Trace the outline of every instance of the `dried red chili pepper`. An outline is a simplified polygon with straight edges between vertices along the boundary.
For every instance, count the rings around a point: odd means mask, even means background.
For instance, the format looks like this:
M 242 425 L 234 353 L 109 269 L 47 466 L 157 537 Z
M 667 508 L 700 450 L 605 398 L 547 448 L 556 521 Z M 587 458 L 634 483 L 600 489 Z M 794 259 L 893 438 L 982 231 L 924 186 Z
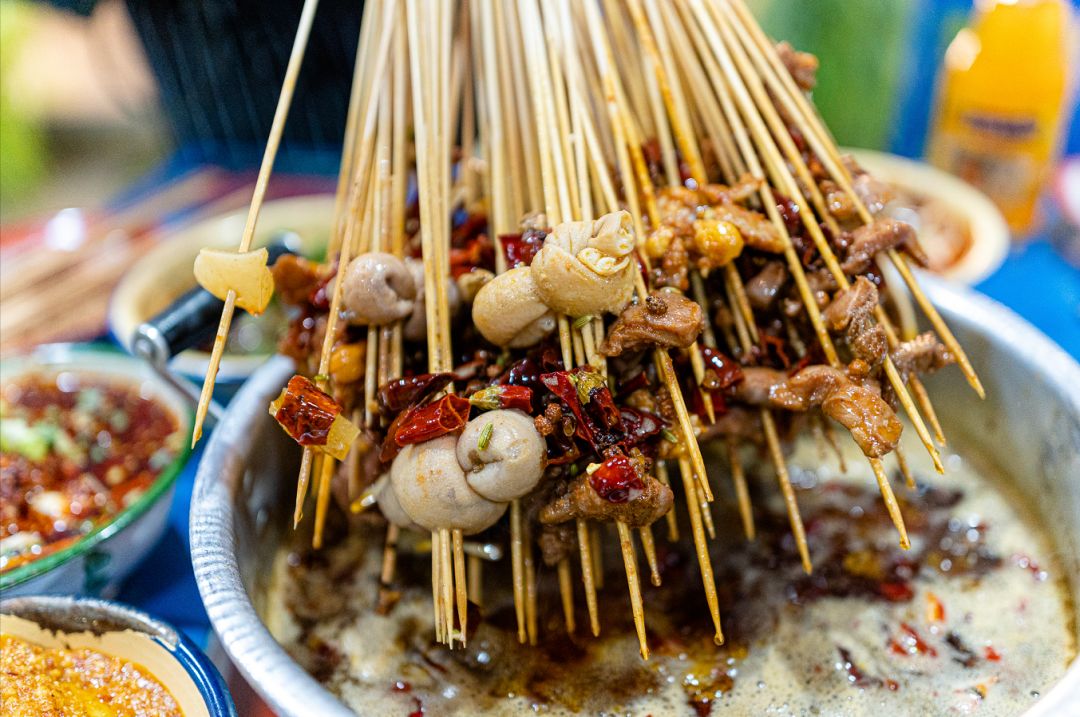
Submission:
M 436 401 L 411 409 L 406 417 L 397 428 L 394 434 L 394 441 L 399 447 L 424 442 L 462 429 L 468 420 L 470 405 L 468 400 L 455 394 L 449 394 Z
M 547 235 L 547 231 L 535 229 L 529 229 L 519 234 L 506 234 L 499 237 L 507 263 L 508 268 L 513 268 L 530 265 L 533 259 L 542 247 Z
M 599 375 L 580 367 L 570 372 L 560 371 L 542 374 L 539 379 L 549 390 L 562 400 L 573 413 L 577 422 L 576 435 L 586 441 L 599 452 L 622 441 L 624 437 L 619 410 L 615 405 L 609 389 L 601 378 L 598 382 L 590 377 Z
M 636 498 L 644 489 L 644 484 L 632 460 L 622 453 L 607 457 L 588 477 L 590 484 L 600 497 L 610 502 L 620 504 Z
M 701 346 L 701 352 L 706 368 L 713 370 L 716 376 L 717 384 L 715 388 L 720 389 L 725 389 L 742 380 L 744 376 L 740 364 L 713 347 Z
M 396 413 L 404 410 L 420 402 L 428 396 L 437 392 L 448 385 L 455 378 L 453 373 L 425 373 L 392 380 L 383 385 L 378 392 L 378 401 L 381 408 L 388 413 Z
M 298 444 L 305 446 L 319 446 L 326 445 L 330 430 L 335 418 L 341 411 L 341 406 L 306 377 L 297 375 L 290 379 L 280 399 L 281 403 L 274 415 L 275 419 Z
M 525 386 L 503 385 L 494 385 L 482 389 L 472 394 L 468 400 L 471 405 L 484 410 L 507 409 L 517 409 L 531 414 L 533 410 L 532 402 L 533 392 L 531 388 Z
M 619 409 L 625 437 L 622 445 L 628 448 L 636 446 L 657 435 L 663 430 L 665 423 L 663 419 L 650 413 L 622 405 Z
M 455 279 L 477 268 L 487 268 L 494 265 L 494 248 L 491 241 L 486 234 L 481 234 L 465 242 L 464 246 L 452 248 L 449 255 L 450 268 L 451 274 Z

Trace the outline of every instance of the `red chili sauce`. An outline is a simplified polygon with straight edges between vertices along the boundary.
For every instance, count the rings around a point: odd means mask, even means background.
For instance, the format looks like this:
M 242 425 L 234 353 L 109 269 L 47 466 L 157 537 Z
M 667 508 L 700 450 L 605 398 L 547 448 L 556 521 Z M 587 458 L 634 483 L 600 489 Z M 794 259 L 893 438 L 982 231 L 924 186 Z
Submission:
M 62 549 L 109 520 L 140 497 L 180 452 L 183 440 L 177 418 L 156 401 L 141 396 L 137 386 L 102 378 L 66 372 L 55 375 L 25 375 L 0 387 L 0 571 L 6 571 Z

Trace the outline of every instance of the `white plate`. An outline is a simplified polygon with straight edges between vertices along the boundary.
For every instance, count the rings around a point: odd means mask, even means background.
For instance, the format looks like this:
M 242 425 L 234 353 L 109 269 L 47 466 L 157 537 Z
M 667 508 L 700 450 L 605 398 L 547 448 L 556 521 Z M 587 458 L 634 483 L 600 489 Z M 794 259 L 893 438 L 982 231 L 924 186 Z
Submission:
M 109 307 L 108 324 L 113 335 L 129 352 L 136 327 L 160 312 L 179 296 L 196 285 L 193 273 L 193 263 L 200 250 L 205 247 L 236 250 L 248 213 L 245 209 L 210 218 L 179 230 L 141 258 L 125 275 L 114 292 Z M 284 231 L 295 232 L 302 239 L 302 252 L 308 255 L 321 252 L 330 233 L 335 199 L 330 195 L 312 195 L 270 201 L 264 204 L 260 213 L 253 244 L 257 247 L 266 243 L 275 235 Z M 267 359 L 266 355 L 226 355 L 222 360 L 217 380 L 219 384 L 242 381 Z M 201 383 L 209 360 L 209 353 L 192 349 L 181 353 L 170 363 L 172 371 Z
M 1010 232 L 1002 214 L 985 194 L 960 179 L 924 162 L 872 150 L 843 148 L 842 152 L 852 154 L 860 165 L 877 178 L 893 185 L 903 192 L 922 197 L 929 197 L 943 202 L 968 221 L 973 245 L 957 261 L 940 274 L 949 279 L 971 285 L 976 284 L 990 275 L 1003 263 L 1010 246 Z M 925 244 L 934 241 L 934 237 L 922 233 L 919 239 Z

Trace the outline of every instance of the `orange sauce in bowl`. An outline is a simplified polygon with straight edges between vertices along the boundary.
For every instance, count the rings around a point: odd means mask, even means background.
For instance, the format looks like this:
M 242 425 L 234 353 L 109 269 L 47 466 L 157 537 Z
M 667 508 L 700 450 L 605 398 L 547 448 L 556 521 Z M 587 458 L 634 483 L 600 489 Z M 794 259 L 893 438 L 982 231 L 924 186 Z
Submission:
M 140 664 L 90 649 L 45 648 L 11 635 L 0 635 L 0 712 L 6 717 L 64 717 L 77 715 L 91 717 L 135 717 L 139 715 L 153 715 L 157 717 L 184 717 L 174 695 Z

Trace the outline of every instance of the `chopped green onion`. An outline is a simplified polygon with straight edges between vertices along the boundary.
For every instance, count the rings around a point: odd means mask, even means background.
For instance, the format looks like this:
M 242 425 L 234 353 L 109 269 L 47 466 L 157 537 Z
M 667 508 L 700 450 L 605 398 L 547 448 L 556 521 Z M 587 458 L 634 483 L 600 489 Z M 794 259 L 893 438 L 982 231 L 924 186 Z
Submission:
M 478 439 L 478 445 L 477 443 L 478 450 L 482 451 L 486 450 L 490 442 L 494 428 L 493 423 L 488 422 L 483 428 Z
M 669 429 L 665 428 L 661 430 L 661 434 L 664 439 L 672 443 L 678 443 L 678 438 L 676 434 Z
M 594 317 L 593 315 L 584 315 L 578 317 L 574 320 L 572 325 L 575 330 L 580 330 L 590 323 Z
M 324 383 L 329 382 L 330 378 L 329 374 L 325 374 L 319 373 L 321 374 L 317 374 L 313 377 L 313 381 L 317 383 Z

